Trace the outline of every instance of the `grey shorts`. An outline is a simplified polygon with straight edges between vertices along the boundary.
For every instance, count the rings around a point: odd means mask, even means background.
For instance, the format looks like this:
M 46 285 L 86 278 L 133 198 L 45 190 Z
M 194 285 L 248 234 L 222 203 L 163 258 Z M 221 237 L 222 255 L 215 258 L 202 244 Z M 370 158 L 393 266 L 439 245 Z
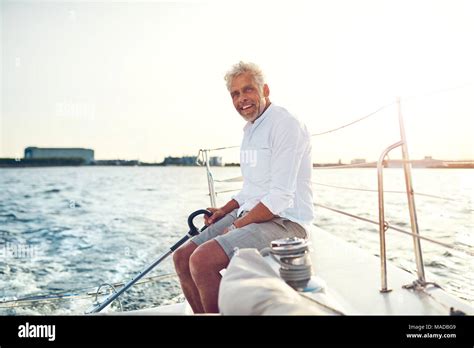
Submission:
M 222 234 L 225 228 L 231 225 L 237 218 L 237 214 L 238 210 L 236 209 L 218 221 L 211 225 L 199 235 L 190 240 L 198 246 L 208 241 L 213 239 L 218 242 L 230 259 L 233 255 L 235 247 L 242 248 L 255 248 L 259 250 L 270 246 L 271 241 L 283 238 L 292 237 L 307 238 L 307 231 L 300 225 L 287 219 L 278 217 L 266 222 L 260 223 L 252 223 L 241 228 L 237 228 L 225 234 Z

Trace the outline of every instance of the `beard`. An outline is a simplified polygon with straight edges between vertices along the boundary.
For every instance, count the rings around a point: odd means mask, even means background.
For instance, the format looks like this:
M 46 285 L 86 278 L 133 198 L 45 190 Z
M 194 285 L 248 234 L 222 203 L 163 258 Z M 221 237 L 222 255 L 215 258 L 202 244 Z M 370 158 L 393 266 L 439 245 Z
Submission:
M 248 115 L 240 114 L 243 118 L 245 121 L 249 122 L 253 122 L 260 116 L 257 111 L 256 113 L 255 111 L 255 113 Z
M 260 104 L 259 106 L 255 105 L 255 110 L 251 113 L 247 113 L 240 111 L 242 110 L 237 110 L 244 120 L 248 122 L 253 122 L 260 117 L 263 112 L 265 109 L 265 104 Z

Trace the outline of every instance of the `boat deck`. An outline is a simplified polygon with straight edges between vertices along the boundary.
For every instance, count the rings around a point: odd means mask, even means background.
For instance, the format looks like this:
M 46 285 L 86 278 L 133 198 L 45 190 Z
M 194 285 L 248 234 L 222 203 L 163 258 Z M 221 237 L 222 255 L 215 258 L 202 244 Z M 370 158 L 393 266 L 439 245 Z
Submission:
M 448 294 L 438 287 L 429 286 L 423 291 L 404 289 L 403 286 L 411 283 L 416 280 L 416 276 L 387 262 L 387 276 L 390 292 L 380 293 L 381 277 L 380 258 L 369 253 L 315 226 L 312 232 L 312 261 L 316 274 L 326 282 L 328 292 L 335 297 L 346 315 L 449 315 L 451 306 L 468 314 L 473 314 L 472 306 Z

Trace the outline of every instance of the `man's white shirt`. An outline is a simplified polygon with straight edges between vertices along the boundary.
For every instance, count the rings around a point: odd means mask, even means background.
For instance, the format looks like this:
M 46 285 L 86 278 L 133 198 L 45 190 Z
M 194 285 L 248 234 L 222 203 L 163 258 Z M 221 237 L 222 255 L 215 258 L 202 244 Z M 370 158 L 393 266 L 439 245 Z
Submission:
M 239 203 L 239 213 L 250 210 L 260 202 L 266 206 L 272 213 L 300 224 L 308 230 L 314 217 L 313 208 L 312 185 L 311 181 L 312 173 L 311 144 L 311 136 L 305 125 L 283 108 L 271 104 L 259 118 L 252 123 L 248 122 L 244 128 L 244 134 L 241 146 L 241 152 L 240 165 L 244 181 L 242 190 L 232 197 Z

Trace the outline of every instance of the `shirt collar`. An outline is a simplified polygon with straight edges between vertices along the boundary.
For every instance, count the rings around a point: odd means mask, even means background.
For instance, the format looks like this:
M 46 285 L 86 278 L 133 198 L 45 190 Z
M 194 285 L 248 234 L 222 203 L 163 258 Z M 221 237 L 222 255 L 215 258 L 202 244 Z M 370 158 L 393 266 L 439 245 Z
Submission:
M 247 122 L 244 127 L 243 130 L 245 131 L 252 127 L 257 127 L 268 115 L 271 111 L 270 109 L 273 109 L 273 103 L 271 103 L 267 108 L 261 115 L 261 116 L 257 118 L 254 122 L 255 123 L 249 122 Z

